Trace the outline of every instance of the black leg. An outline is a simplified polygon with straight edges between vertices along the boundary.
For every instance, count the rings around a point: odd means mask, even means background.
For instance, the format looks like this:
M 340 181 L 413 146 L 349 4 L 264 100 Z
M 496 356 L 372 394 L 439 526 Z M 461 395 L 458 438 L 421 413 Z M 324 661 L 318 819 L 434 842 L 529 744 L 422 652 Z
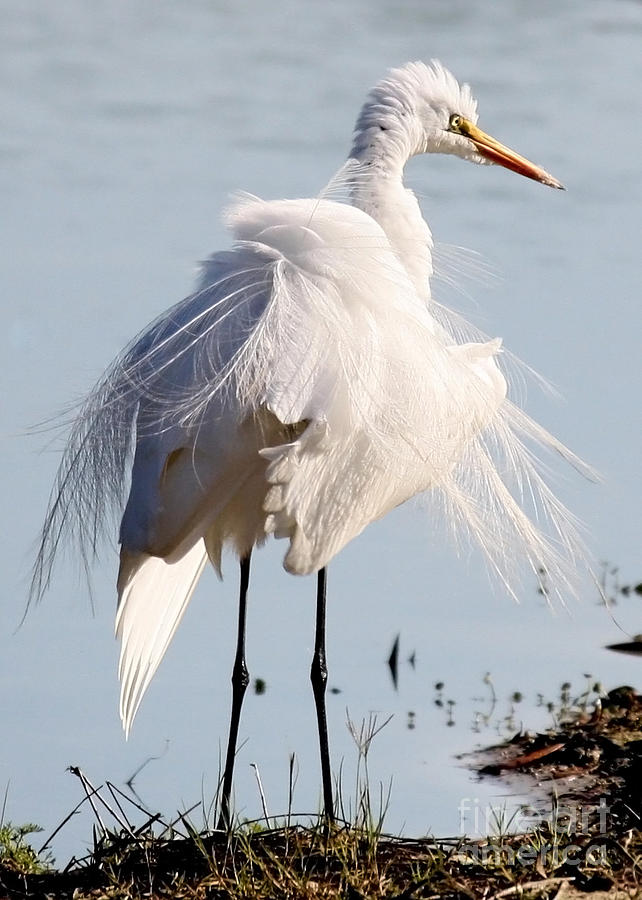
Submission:
M 319 738 L 324 804 L 324 810 L 326 821 L 330 823 L 334 823 L 334 810 L 325 701 L 325 693 L 327 681 L 327 674 L 325 642 L 326 596 L 326 569 L 322 568 L 318 573 L 315 638 L 315 647 L 311 670 L 311 680 L 315 701 Z
M 230 800 L 237 741 L 242 704 L 245 692 L 249 682 L 249 676 L 245 659 L 245 632 L 247 592 L 249 583 L 250 563 L 250 554 L 240 561 L 240 591 L 238 625 L 237 647 L 232 676 L 232 708 L 221 798 L 221 808 L 218 827 L 224 829 L 229 828 L 231 822 L 230 815 Z

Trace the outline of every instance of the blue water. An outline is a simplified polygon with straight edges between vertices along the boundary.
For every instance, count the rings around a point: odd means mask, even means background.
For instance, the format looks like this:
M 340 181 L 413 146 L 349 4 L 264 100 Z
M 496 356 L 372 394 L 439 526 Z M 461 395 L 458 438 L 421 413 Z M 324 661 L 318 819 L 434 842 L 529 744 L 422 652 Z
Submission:
M 15 631 L 24 610 L 29 568 L 61 444 L 55 433 L 28 432 L 83 394 L 122 345 L 151 318 L 190 290 L 197 260 L 226 244 L 219 211 L 237 188 L 268 197 L 313 195 L 342 162 L 364 93 L 389 65 L 436 56 L 476 89 L 482 126 L 565 181 L 568 192 L 554 192 L 500 170 L 439 158 L 413 160 L 408 172 L 437 240 L 477 250 L 495 275 L 465 282 L 466 295 L 442 288 L 446 298 L 550 380 L 563 401 L 527 386 L 527 409 L 603 474 L 603 483 L 594 485 L 568 473 L 558 490 L 584 523 L 595 556 L 620 566 L 622 580 L 640 580 L 641 428 L 639 252 L 642 177 L 639 159 L 642 7 L 632 2 L 551 3 L 371 2 L 281 3 L 134 2 L 97 5 L 62 0 L 55 4 L 2 0 L 0 48 L 0 200 L 3 212 L 2 365 L 2 602 L 0 614 L 0 792 L 8 785 L 7 818 L 54 827 L 81 797 L 65 766 L 79 764 L 96 784 L 107 778 L 121 785 L 147 756 L 164 754 L 140 773 L 135 786 L 146 804 L 167 814 L 213 794 L 226 729 L 237 583 L 232 559 L 222 585 L 208 572 L 142 707 L 131 738 L 125 743 L 117 717 L 116 646 L 113 637 L 115 550 L 107 548 L 93 578 L 93 605 L 73 557 L 66 557 L 43 604 Z M 503 803 L 502 788 L 476 783 L 454 756 L 496 736 L 494 725 L 475 735 L 469 727 L 489 696 L 482 676 L 490 671 L 499 700 L 494 724 L 509 712 L 512 691 L 525 693 L 516 717 L 529 727 L 545 726 L 548 714 L 534 704 L 538 691 L 553 698 L 564 680 L 583 688 L 585 672 L 609 685 L 640 682 L 639 662 L 601 649 L 621 635 L 587 583 L 581 603 L 552 615 L 533 587 L 519 607 L 491 586 L 478 556 L 459 558 L 418 507 L 410 504 L 369 529 L 331 565 L 328 635 L 330 675 L 329 715 L 334 769 L 344 760 L 344 792 L 353 792 L 356 751 L 346 727 L 346 711 L 358 723 L 371 712 L 395 716 L 374 742 L 370 756 L 371 780 L 393 785 L 386 826 L 410 834 L 459 832 L 461 799 Z M 258 765 L 271 814 L 286 810 L 289 753 L 296 752 L 299 770 L 294 809 L 316 811 L 320 788 L 313 708 L 307 679 L 312 646 L 314 581 L 290 578 L 280 567 L 283 545 L 272 544 L 255 557 L 247 653 L 251 672 L 267 681 L 266 694 L 247 696 L 236 780 L 236 808 L 248 816 L 261 814 L 252 762 Z M 70 822 L 53 844 L 59 860 L 81 851 L 91 832 L 87 814 Z M 399 691 L 394 691 L 384 662 L 399 631 L 402 654 Z M 614 609 L 624 628 L 640 632 L 641 611 L 631 598 Z M 453 706 L 454 726 L 433 700 L 439 679 Z M 405 661 L 416 650 L 415 669 Z

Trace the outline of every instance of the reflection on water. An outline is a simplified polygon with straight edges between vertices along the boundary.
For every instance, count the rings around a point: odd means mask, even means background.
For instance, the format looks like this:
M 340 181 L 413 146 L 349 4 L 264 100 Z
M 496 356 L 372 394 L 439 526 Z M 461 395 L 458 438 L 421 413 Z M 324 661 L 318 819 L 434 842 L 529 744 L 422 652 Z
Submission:
M 0 97 L 6 120 L 0 140 L 0 190 L 5 220 L 2 356 L 3 409 L 2 682 L 3 749 L 0 786 L 9 785 L 7 816 L 52 828 L 78 800 L 64 769 L 71 763 L 122 786 L 141 763 L 135 785 L 148 806 L 168 812 L 214 793 L 228 710 L 236 589 L 232 561 L 224 584 L 205 578 L 126 744 L 117 721 L 116 649 L 112 636 L 116 558 L 109 548 L 93 574 L 95 617 L 72 558 L 60 567 L 48 598 L 18 632 L 32 550 L 61 446 L 56 434 L 24 436 L 28 426 L 51 416 L 82 394 L 128 337 L 190 289 L 193 261 L 226 244 L 219 213 L 230 191 L 242 188 L 264 196 L 309 196 L 318 190 L 342 161 L 364 92 L 388 65 L 436 55 L 475 87 L 486 128 L 561 176 L 569 191 L 560 197 L 497 170 L 463 166 L 453 159 L 415 160 L 409 171 L 438 240 L 477 249 L 504 276 L 448 300 L 552 380 L 568 400 L 562 404 L 529 389 L 528 410 L 604 473 L 605 487 L 570 479 L 560 492 L 586 523 L 597 554 L 620 562 L 625 583 L 639 579 L 639 304 L 637 294 L 641 196 L 639 116 L 634 116 L 642 65 L 638 47 L 642 9 L 635 3 L 546 4 L 535 9 L 510 0 L 488 5 L 342 0 L 301 11 L 292 3 L 219 7 L 198 2 L 91 6 L 72 0 L 47 5 L 5 1 L 0 49 Z M 492 590 L 477 558 L 458 555 L 434 534 L 421 509 L 410 505 L 367 530 L 331 566 L 328 639 L 331 691 L 328 700 L 333 763 L 349 779 L 356 755 L 346 722 L 395 714 L 372 746 L 371 778 L 393 786 L 387 824 L 392 831 L 455 833 L 459 799 L 474 790 L 453 757 L 488 737 L 498 723 L 540 728 L 549 715 L 536 696 L 550 697 L 565 680 L 580 685 L 584 671 L 609 684 L 639 679 L 638 661 L 600 649 L 621 636 L 587 585 L 581 606 L 552 614 L 534 588 L 518 608 Z M 300 810 L 318 807 L 319 782 L 313 706 L 308 683 L 313 627 L 313 584 L 283 574 L 279 544 L 259 553 L 249 611 L 248 660 L 256 686 L 244 709 L 236 786 L 237 809 L 248 816 L 261 808 L 251 763 L 257 763 L 271 810 L 287 807 L 290 756 L 295 751 L 299 767 L 294 803 Z M 78 818 L 53 843 L 59 856 L 79 851 L 91 831 L 86 819 Z M 617 619 L 631 633 L 641 630 L 633 593 L 618 604 Z M 386 663 L 398 632 L 398 690 L 391 684 Z M 483 803 L 493 799 L 493 787 L 475 785 Z

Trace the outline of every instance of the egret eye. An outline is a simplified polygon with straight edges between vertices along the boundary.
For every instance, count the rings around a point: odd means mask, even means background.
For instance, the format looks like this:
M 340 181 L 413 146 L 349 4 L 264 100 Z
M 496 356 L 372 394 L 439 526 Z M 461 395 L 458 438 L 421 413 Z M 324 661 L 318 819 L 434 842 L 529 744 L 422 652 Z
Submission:
M 458 133 L 460 133 L 463 122 L 463 117 L 457 114 L 452 114 L 449 120 L 449 130 Z

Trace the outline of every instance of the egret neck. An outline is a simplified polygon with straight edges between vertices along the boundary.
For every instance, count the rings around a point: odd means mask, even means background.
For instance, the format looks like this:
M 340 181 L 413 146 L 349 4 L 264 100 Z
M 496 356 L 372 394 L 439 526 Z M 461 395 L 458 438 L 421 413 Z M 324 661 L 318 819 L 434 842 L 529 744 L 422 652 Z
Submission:
M 401 110 L 393 104 L 366 103 L 357 122 L 350 157 L 356 164 L 351 180 L 351 202 L 372 217 L 383 229 L 393 249 L 409 275 L 420 299 L 425 302 L 430 302 L 430 278 L 433 272 L 432 259 L 433 240 L 431 231 L 423 217 L 416 196 L 403 182 L 404 168 L 410 158 L 425 151 L 425 140 L 422 125 L 418 118 L 406 110 Z

